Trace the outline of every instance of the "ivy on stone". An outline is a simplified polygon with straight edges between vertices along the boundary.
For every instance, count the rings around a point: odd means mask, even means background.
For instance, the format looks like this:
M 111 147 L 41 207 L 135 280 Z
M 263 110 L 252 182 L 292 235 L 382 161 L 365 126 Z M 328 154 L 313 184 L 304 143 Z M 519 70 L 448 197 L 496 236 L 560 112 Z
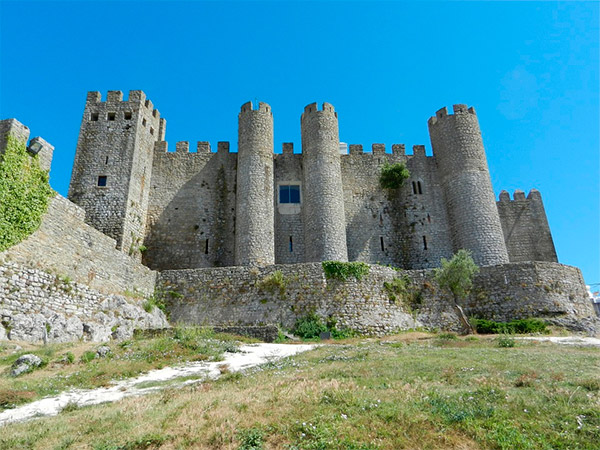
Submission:
M 9 135 L 6 149 L 0 160 L 0 252 L 22 241 L 39 228 L 43 216 L 47 209 L 50 198 L 55 195 L 49 184 L 48 172 L 39 167 L 38 156 L 32 157 L 26 151 L 25 143 Z

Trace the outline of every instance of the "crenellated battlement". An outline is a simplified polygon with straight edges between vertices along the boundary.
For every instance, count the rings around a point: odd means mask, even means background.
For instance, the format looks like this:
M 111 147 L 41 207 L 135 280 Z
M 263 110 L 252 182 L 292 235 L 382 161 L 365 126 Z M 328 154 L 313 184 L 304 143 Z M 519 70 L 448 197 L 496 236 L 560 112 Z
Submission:
M 386 152 L 386 145 L 381 143 L 373 143 L 371 146 L 371 151 L 365 150 L 362 144 L 349 144 L 349 155 L 358 155 L 383 156 L 391 154 Z M 413 153 L 409 155 L 406 152 L 406 144 L 392 144 L 392 150 L 391 155 L 398 156 L 405 156 L 409 158 L 415 157 L 422 158 L 426 157 L 425 146 L 423 145 L 413 145 Z
M 449 114 L 447 107 L 443 107 L 436 112 L 436 115 L 429 118 L 428 123 L 430 125 L 434 125 L 439 121 L 437 120 L 442 120 L 447 117 L 451 117 L 455 115 L 465 114 L 469 114 L 476 115 L 475 109 L 464 104 L 454 104 L 453 107 L 453 114 Z
M 210 142 L 206 141 L 197 141 L 195 149 L 191 146 L 189 141 L 179 141 L 175 143 L 175 152 L 168 152 L 168 141 L 156 141 L 154 147 L 154 151 L 158 153 L 183 154 L 204 155 L 212 153 L 235 153 L 230 150 L 230 143 L 227 141 L 222 141 L 217 143 L 217 151 L 212 150 Z
M 123 91 L 114 90 L 107 92 L 106 100 L 102 102 L 102 96 L 100 92 L 96 91 L 91 91 L 87 93 L 87 98 L 86 102 L 90 108 L 95 109 L 94 107 L 104 107 L 108 109 L 111 107 L 119 107 L 124 103 L 143 107 L 148 110 L 153 118 L 160 119 L 160 112 L 155 108 L 150 100 L 146 98 L 146 96 L 144 92 L 140 90 L 133 90 L 129 91 L 128 99 L 124 100 Z M 166 127 L 166 120 L 164 123 Z
M 254 104 L 250 101 L 248 101 L 241 106 L 240 114 L 249 112 L 253 111 L 256 112 L 260 112 L 267 113 L 272 115 L 272 113 L 271 108 L 269 104 L 263 102 L 259 102 L 258 105 L 258 109 L 254 109 Z
M 318 110 L 318 104 L 315 102 L 305 106 L 304 111 L 301 117 L 301 121 L 304 118 L 305 114 L 320 113 L 326 113 L 334 115 L 337 119 L 337 113 L 333 105 L 329 103 L 325 102 L 322 104 L 322 108 Z
M 505 203 L 512 202 L 522 202 L 531 200 L 542 201 L 540 192 L 536 188 L 532 188 L 526 198 L 524 191 L 519 189 L 515 190 L 513 194 L 512 200 L 509 192 L 505 190 L 502 190 L 499 195 L 499 202 Z

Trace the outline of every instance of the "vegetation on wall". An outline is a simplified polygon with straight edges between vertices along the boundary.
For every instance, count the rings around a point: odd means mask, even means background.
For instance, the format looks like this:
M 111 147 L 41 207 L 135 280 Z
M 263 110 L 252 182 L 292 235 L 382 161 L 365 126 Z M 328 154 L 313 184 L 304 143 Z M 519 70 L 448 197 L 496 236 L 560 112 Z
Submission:
M 351 262 L 329 261 L 323 261 L 322 266 L 327 279 L 338 279 L 342 281 L 346 281 L 351 277 L 353 277 L 359 281 L 369 273 L 369 265 L 363 262 Z
M 380 182 L 380 186 L 385 189 L 396 189 L 402 186 L 405 180 L 410 177 L 410 172 L 406 167 L 404 163 L 400 163 L 390 164 L 386 162 L 382 167 L 379 180 Z
M 6 150 L 0 162 L 0 252 L 20 242 L 37 230 L 41 223 L 42 217 L 47 210 L 49 199 L 56 193 L 50 188 L 48 173 L 39 166 L 38 159 L 27 154 L 25 143 L 9 135 Z

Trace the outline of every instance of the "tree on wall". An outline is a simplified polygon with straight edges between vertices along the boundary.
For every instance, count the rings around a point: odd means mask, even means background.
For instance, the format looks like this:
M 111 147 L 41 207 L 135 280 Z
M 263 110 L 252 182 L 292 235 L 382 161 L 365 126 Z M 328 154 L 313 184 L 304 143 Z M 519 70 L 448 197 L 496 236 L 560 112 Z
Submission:
M 48 182 L 48 172 L 40 168 L 37 157 L 32 157 L 26 153 L 25 142 L 19 140 L 9 135 L 5 152 L 0 160 L 0 252 L 18 243 L 27 237 L 39 227 L 43 215 L 46 211 L 50 198 L 55 194 Z
M 461 249 L 449 260 L 441 258 L 441 268 L 435 269 L 434 274 L 435 279 L 441 288 L 452 295 L 454 307 L 463 327 L 467 333 L 475 333 L 458 301 L 464 300 L 470 291 L 473 283 L 473 277 L 479 270 L 479 268 L 472 259 L 471 254 L 468 250 Z

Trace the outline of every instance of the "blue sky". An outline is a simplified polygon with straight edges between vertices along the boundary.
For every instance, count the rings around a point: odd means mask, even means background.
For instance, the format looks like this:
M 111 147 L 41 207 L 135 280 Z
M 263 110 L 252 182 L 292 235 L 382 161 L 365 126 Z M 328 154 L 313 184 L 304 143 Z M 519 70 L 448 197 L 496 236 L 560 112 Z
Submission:
M 431 153 L 426 120 L 441 107 L 464 102 L 477 109 L 496 195 L 503 189 L 541 190 L 560 262 L 581 267 L 587 283 L 600 283 L 599 204 L 599 3 L 595 2 L 277 2 L 56 2 L 0 1 L 0 118 L 15 117 L 56 147 L 50 184 L 66 197 L 86 91 L 143 89 L 167 121 L 167 139 L 172 150 L 180 140 L 217 142 L 226 139 L 236 148 L 238 111 L 243 102 L 256 99 L 269 103 L 274 111 L 276 148 L 289 141 L 300 147 L 300 116 L 304 106 L 314 101 L 333 103 L 339 115 L 341 141 L 369 146 L 373 143 L 425 144 Z

